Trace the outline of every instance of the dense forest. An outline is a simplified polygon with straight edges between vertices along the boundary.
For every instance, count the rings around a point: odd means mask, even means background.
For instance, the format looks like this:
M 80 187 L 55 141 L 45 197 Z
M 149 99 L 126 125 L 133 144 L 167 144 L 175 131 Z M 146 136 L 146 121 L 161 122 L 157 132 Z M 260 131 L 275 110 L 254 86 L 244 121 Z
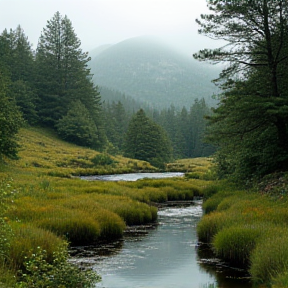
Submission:
M 111 153 L 123 154 L 132 156 L 133 153 L 123 146 L 128 134 L 133 138 L 128 129 L 137 111 L 144 109 L 147 116 L 154 124 L 151 128 L 164 141 L 160 144 L 164 147 L 169 146 L 169 153 L 161 153 L 154 156 L 159 160 L 151 162 L 160 167 L 174 158 L 183 158 L 199 156 L 208 156 L 214 151 L 211 145 L 204 145 L 202 141 L 205 125 L 204 115 L 209 114 L 209 109 L 204 100 L 195 100 L 188 109 L 183 107 L 182 111 L 178 111 L 172 106 L 159 111 L 131 98 L 123 97 L 116 100 L 119 93 L 108 88 L 98 88 L 92 80 L 92 75 L 88 66 L 90 58 L 81 48 L 81 43 L 76 34 L 69 19 L 57 12 L 44 28 L 40 36 L 36 51 L 33 51 L 23 29 L 19 26 L 14 30 L 4 30 L 0 37 L 1 87 L 1 103 L 2 123 L 1 128 L 2 138 L 0 150 L 1 155 L 16 157 L 17 147 L 14 136 L 22 124 L 47 127 L 56 131 L 65 140 L 83 146 Z M 144 142 L 134 149 L 140 149 L 145 144 L 145 150 L 155 146 L 155 137 L 149 137 L 144 128 L 142 138 Z M 151 160 L 151 157 L 144 157 L 137 152 L 134 157 L 143 160 Z M 146 126 L 144 122 L 139 124 Z
M 164 129 L 172 146 L 172 155 L 174 159 L 191 158 L 212 155 L 216 148 L 210 144 L 204 143 L 203 139 L 206 125 L 205 116 L 211 115 L 211 110 L 208 106 L 203 98 L 200 100 L 196 99 L 188 109 L 184 107 L 180 110 L 176 108 L 172 105 L 168 108 L 164 108 L 161 110 L 156 109 L 145 103 L 136 100 L 117 91 L 112 90 L 105 87 L 100 87 L 101 95 L 104 102 L 103 106 L 105 129 L 108 140 L 118 152 L 122 151 L 124 138 L 131 118 L 135 112 L 143 108 L 148 117 Z

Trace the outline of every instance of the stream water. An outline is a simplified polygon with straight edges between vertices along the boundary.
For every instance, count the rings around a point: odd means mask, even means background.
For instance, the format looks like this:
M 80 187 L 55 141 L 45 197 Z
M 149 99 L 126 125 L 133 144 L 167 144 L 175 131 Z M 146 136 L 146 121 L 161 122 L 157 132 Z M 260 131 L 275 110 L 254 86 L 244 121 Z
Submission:
M 108 288 L 212 288 L 216 287 L 223 288 L 251 288 L 244 272 L 240 270 L 231 268 L 212 256 L 210 250 L 197 246 L 196 226 L 202 215 L 201 202 L 195 202 L 195 205 L 186 207 L 168 207 L 159 209 L 158 216 L 158 225 L 150 226 L 135 227 L 127 231 L 122 239 L 113 243 L 100 245 L 99 247 L 77 247 L 72 253 L 72 260 L 82 265 L 92 266 L 102 277 L 102 281 L 95 287 Z
M 153 179 L 167 178 L 174 177 L 181 177 L 185 174 L 181 172 L 160 172 L 158 173 L 133 173 L 123 174 L 103 175 L 82 176 L 81 179 L 85 180 L 96 181 L 94 180 L 107 181 L 136 181 L 140 179 L 148 178 Z

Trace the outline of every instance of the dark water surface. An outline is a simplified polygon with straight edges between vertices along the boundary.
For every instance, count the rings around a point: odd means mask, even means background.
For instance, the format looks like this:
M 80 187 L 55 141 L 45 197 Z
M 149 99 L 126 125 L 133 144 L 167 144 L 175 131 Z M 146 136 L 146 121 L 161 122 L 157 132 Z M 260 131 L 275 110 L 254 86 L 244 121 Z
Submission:
M 159 224 L 153 228 L 145 226 L 131 231 L 131 229 L 126 233 L 123 239 L 114 243 L 103 245 L 99 247 L 79 247 L 78 252 L 74 251 L 75 256 L 71 259 L 83 265 L 91 265 L 102 277 L 102 282 L 98 283 L 95 287 L 108 288 L 211 288 L 217 287 L 224 288 L 252 288 L 249 282 L 242 280 L 245 275 L 242 270 L 232 269 L 218 260 L 211 257 L 211 253 L 206 249 L 197 246 L 196 226 L 202 215 L 201 202 L 196 202 L 195 205 L 187 207 L 167 208 L 159 209 L 158 216 L 158 220 Z

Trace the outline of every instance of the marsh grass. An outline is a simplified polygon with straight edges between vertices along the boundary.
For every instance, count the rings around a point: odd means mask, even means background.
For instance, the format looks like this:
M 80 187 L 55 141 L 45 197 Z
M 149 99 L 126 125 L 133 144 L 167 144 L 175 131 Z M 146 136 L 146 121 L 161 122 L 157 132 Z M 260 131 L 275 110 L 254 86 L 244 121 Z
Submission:
M 235 265 L 243 267 L 249 267 L 250 263 L 250 256 L 260 238 L 265 232 L 265 226 L 263 224 L 245 225 L 237 226 L 233 226 L 225 228 L 215 235 L 212 241 L 213 248 L 217 256 Z
M 30 128 L 24 128 L 20 130 L 18 137 L 19 137 L 21 148 L 19 152 L 19 159 L 16 163 L 17 167 L 30 172 L 38 173 L 40 167 L 42 175 L 49 175 L 55 177 L 70 177 L 73 175 L 79 175 L 115 173 L 115 171 L 124 173 L 125 172 L 156 170 L 156 168 L 150 165 L 148 162 L 128 159 L 120 156 L 109 156 L 109 162 L 106 154 L 102 154 L 94 150 L 77 146 L 66 142 L 60 139 L 54 131 L 46 129 Z M 100 169 L 104 166 L 98 167 L 94 167 L 98 165 L 97 159 L 101 159 L 107 164 L 104 169 Z M 14 166 L 16 162 L 8 162 Z
M 288 271 L 286 271 L 282 273 L 277 273 L 277 276 L 274 278 L 273 278 L 272 282 L 272 286 L 270 287 L 275 288 L 287 288 L 288 286 Z
M 272 280 L 274 287 L 285 287 L 287 278 L 286 272 L 288 265 L 288 231 L 287 227 L 288 221 L 288 203 L 286 198 L 282 196 L 277 198 L 253 192 L 240 191 L 232 188 L 224 190 L 219 189 L 217 193 L 211 193 L 206 199 L 203 205 L 206 213 L 198 224 L 197 230 L 199 241 L 211 244 L 214 251 L 217 256 L 235 265 L 242 266 L 249 268 L 252 278 L 255 283 L 262 283 L 270 285 Z
M 10 244 L 9 255 L 10 265 L 16 270 L 23 268 L 23 264 L 26 257 L 37 251 L 37 247 L 41 247 L 47 251 L 47 261 L 51 263 L 53 256 L 53 252 L 58 249 L 64 245 L 63 239 L 59 238 L 53 233 L 43 229 L 36 227 L 31 224 L 13 223 L 12 227 L 14 234 L 14 236 Z
M 204 173 L 208 172 L 211 167 L 212 163 L 212 158 L 205 158 L 200 158 L 180 159 L 172 163 L 167 164 L 167 168 L 166 166 L 167 171 L 177 171 L 188 172 L 192 172 L 196 173 L 197 172 Z
M 14 271 L 10 269 L 7 269 L 7 265 L 3 264 L 5 263 L 0 263 L 0 287 L 7 288 L 12 288 L 16 287 L 16 280 Z
M 279 274 L 283 276 L 287 273 L 288 261 L 288 231 L 287 227 L 276 227 L 268 230 L 264 238 L 260 240 L 251 256 L 251 265 L 250 272 L 255 282 L 262 283 L 269 283 L 273 279 L 277 278 Z M 283 277 L 277 280 L 279 281 L 283 281 Z

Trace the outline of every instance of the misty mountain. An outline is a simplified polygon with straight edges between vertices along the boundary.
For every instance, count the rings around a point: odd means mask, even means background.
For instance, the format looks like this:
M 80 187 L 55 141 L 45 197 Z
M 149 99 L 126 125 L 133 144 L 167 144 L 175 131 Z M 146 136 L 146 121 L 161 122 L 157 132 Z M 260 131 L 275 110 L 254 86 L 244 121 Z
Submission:
M 191 58 L 180 54 L 169 47 L 154 39 L 143 37 L 139 37 L 126 40 L 115 45 L 102 47 L 91 52 L 92 59 L 90 64 L 94 82 L 96 85 L 103 86 L 125 93 L 156 108 L 168 107 L 172 104 L 178 107 L 186 106 L 190 107 L 196 98 L 200 99 L 204 98 L 209 105 L 213 105 L 217 102 L 211 96 L 217 92 L 217 88 L 210 81 L 219 75 L 219 69 L 214 66 L 199 62 Z
M 89 52 L 89 58 L 90 56 L 92 60 L 93 59 L 106 50 L 112 46 L 113 45 L 107 44 L 106 45 L 102 45 L 96 48 Z

